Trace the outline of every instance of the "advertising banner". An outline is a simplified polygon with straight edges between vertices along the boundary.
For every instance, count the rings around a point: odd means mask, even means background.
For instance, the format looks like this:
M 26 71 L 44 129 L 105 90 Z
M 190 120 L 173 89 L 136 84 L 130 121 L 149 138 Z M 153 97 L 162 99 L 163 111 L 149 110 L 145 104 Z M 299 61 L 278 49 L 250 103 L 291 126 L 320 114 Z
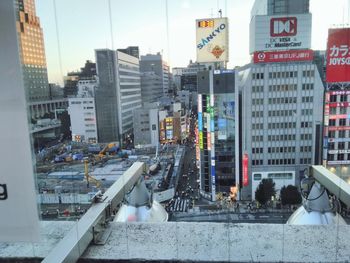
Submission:
M 229 33 L 228 18 L 211 18 L 209 19 L 200 19 L 196 20 L 196 42 L 197 58 L 197 62 L 226 62 L 229 60 L 229 56 L 228 31 Z
M 343 82 L 350 82 L 350 55 L 349 51 L 350 41 L 350 28 L 339 28 L 335 29 L 329 29 L 328 34 L 327 53 L 326 78 L 326 82 L 330 83 Z
M 350 127 L 348 126 L 332 126 L 327 128 L 329 129 L 327 130 L 332 131 L 339 131 L 346 130 L 350 130 Z
M 250 23 L 250 55 L 257 51 L 270 51 L 306 49 L 310 49 L 311 45 L 311 30 L 312 18 L 311 14 L 298 14 L 294 15 L 279 15 L 274 16 L 258 15 L 253 17 Z
M 350 161 L 348 160 L 343 160 L 341 161 L 328 161 L 328 165 L 337 165 L 350 164 Z
M 350 95 L 350 90 L 340 90 L 336 91 L 329 91 L 328 93 L 331 95 Z
M 350 153 L 350 150 L 328 150 L 328 153 L 331 154 L 346 154 Z
M 314 55 L 312 50 L 289 50 L 285 51 L 265 52 L 254 52 L 254 54 L 253 59 L 254 63 L 276 63 L 281 62 L 302 61 L 312 61 Z
M 350 138 L 328 138 L 328 142 L 350 142 Z
M 243 157 L 243 161 L 242 159 L 243 165 L 243 186 L 247 186 L 249 185 L 248 172 L 248 154 L 244 154 Z
M 337 102 L 333 103 L 329 103 L 328 105 L 330 108 L 341 107 L 350 107 L 350 106 L 349 102 Z

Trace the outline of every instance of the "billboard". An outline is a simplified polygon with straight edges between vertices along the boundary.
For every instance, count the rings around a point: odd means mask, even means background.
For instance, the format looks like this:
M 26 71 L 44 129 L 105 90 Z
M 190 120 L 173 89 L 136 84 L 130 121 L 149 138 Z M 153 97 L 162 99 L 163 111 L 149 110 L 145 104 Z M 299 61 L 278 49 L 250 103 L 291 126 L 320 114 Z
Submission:
M 243 165 L 243 186 L 247 186 L 249 185 L 248 172 L 248 154 L 244 154 L 243 157 L 243 161 L 242 159 Z
M 311 14 L 298 14 L 294 15 L 283 15 L 273 16 L 259 15 L 252 18 L 250 25 L 250 55 L 257 51 L 269 51 L 305 49 L 310 49 L 311 45 L 311 32 L 312 18 Z
M 196 20 L 196 42 L 197 58 L 197 62 L 227 62 L 229 59 L 229 53 L 228 34 L 229 30 L 227 18 L 212 18 L 208 19 L 200 19 Z
M 338 29 L 329 29 L 328 35 L 327 52 L 326 80 L 326 82 L 330 83 L 339 82 L 350 82 L 350 56 L 349 52 L 350 40 L 350 28 L 340 28 Z
M 313 59 L 313 55 L 314 55 L 312 50 L 289 50 L 285 51 L 263 52 L 254 52 L 253 59 L 254 63 L 272 63 L 296 61 L 312 61 Z

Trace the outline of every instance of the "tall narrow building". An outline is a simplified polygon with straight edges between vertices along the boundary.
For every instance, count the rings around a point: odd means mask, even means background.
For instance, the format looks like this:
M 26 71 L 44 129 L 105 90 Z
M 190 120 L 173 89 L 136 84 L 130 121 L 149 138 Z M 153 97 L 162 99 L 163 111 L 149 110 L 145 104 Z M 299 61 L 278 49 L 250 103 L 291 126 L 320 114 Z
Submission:
M 16 9 L 17 29 L 20 47 L 20 54 L 24 78 L 24 86 L 27 94 L 27 98 L 31 101 L 46 100 L 50 99 L 48 82 L 46 61 L 44 44 L 43 33 L 39 19 L 36 15 L 35 6 L 35 0 L 15 0 Z
M 97 71 L 99 83 L 95 93 L 98 135 L 98 142 L 105 142 L 118 141 L 123 145 L 133 132 L 133 110 L 141 107 L 141 93 L 140 82 L 139 61 L 136 57 L 117 51 L 106 49 L 95 50 Z

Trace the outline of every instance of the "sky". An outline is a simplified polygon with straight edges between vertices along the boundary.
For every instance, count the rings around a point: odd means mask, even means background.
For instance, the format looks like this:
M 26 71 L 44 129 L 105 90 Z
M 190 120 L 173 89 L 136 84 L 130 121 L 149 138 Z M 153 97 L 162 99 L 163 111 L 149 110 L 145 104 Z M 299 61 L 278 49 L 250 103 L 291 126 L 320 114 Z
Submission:
M 168 0 L 168 32 L 166 24 L 166 0 L 110 0 L 110 10 L 108 0 L 36 0 L 36 12 L 40 19 L 43 30 L 48 71 L 49 82 L 62 84 L 64 75 L 71 71 L 79 70 L 84 64 L 86 60 L 95 60 L 93 50 L 103 48 L 124 48 L 128 46 L 139 46 L 141 55 L 160 52 L 171 67 L 180 67 L 187 66 L 190 60 L 196 61 L 195 27 L 195 20 L 201 18 L 208 18 L 217 16 L 217 10 L 222 9 L 223 15 L 229 18 L 229 50 L 230 58 L 229 67 L 241 66 L 250 62 L 249 47 L 249 33 L 250 11 L 255 0 Z M 310 0 L 310 11 L 312 15 L 312 50 L 325 50 L 326 46 L 328 28 L 345 24 L 349 24 L 349 12 L 350 0 Z

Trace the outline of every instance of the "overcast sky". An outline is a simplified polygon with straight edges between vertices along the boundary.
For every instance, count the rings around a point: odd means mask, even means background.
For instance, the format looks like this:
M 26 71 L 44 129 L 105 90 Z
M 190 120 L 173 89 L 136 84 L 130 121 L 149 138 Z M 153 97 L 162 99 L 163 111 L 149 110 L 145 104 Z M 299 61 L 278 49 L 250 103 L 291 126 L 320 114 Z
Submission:
M 62 84 L 63 77 L 68 71 L 77 70 L 84 65 L 85 60 L 94 60 L 94 49 L 103 48 L 112 48 L 112 41 L 114 49 L 137 45 L 140 49 L 140 54 L 163 52 L 164 58 L 169 62 L 171 67 L 187 66 L 190 59 L 195 60 L 196 45 L 195 40 L 195 19 L 216 16 L 218 9 L 223 9 L 223 16 L 229 17 L 230 60 L 229 67 L 243 65 L 249 62 L 249 32 L 250 10 L 255 0 L 168 0 L 168 7 L 169 29 L 168 34 L 166 28 L 166 0 L 111 0 L 111 9 L 109 10 L 108 0 L 56 0 L 56 8 L 58 35 L 56 28 L 54 6 L 54 0 L 36 0 L 36 6 L 37 14 L 40 18 L 44 34 L 49 81 Z M 349 0 L 310 0 L 310 10 L 313 15 L 312 42 L 312 49 L 325 49 L 326 45 L 328 28 L 337 25 L 349 23 Z M 59 50 L 61 54 L 62 67 L 60 67 Z M 167 34 L 169 38 L 169 53 L 167 46 Z M 112 15 L 112 24 L 109 18 L 110 11 Z

